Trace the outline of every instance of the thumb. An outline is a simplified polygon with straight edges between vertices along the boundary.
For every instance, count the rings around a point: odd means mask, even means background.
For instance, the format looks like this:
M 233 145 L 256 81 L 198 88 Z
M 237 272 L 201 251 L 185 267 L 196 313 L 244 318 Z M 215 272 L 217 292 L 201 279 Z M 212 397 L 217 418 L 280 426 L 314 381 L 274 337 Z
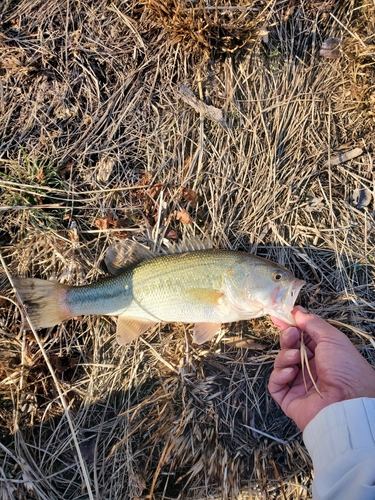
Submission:
M 304 331 L 314 340 L 317 345 L 320 342 L 330 340 L 328 341 L 350 342 L 344 334 L 336 328 L 317 315 L 306 313 L 297 308 L 293 311 L 297 327 Z

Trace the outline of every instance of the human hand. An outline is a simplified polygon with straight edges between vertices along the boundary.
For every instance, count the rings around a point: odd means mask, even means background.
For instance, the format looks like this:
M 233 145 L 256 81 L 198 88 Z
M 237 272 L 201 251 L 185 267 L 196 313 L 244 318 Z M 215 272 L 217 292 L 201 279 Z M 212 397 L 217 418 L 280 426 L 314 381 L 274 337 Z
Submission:
M 279 404 L 286 415 L 293 419 L 302 431 L 320 410 L 335 402 L 362 397 L 375 397 L 375 371 L 371 366 L 359 353 L 348 338 L 341 332 L 318 316 L 306 313 L 299 307 L 295 307 L 292 312 L 297 326 L 291 326 L 276 318 L 272 318 L 275 325 L 282 330 L 280 341 L 281 350 L 276 357 L 273 371 L 270 377 L 268 388 L 273 399 Z M 311 372 L 322 397 L 317 392 L 305 367 L 305 376 L 307 388 L 307 392 L 304 384 L 301 367 L 300 337 L 302 331 L 305 332 L 305 344 Z

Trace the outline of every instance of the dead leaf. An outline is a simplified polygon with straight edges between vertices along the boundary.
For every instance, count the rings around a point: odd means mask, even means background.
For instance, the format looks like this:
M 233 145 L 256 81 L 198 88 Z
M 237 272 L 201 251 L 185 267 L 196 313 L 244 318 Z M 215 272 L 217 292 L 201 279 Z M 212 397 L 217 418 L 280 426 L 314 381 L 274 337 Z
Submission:
M 166 238 L 169 239 L 176 240 L 178 239 L 178 235 L 176 231 L 174 229 L 170 229 L 166 235 Z
M 191 218 L 189 214 L 185 209 L 181 209 L 180 211 L 175 211 L 175 215 L 176 219 L 184 224 L 190 224 L 191 222 Z
M 291 16 L 292 16 L 294 11 L 296 7 L 294 0 L 290 0 L 287 9 L 283 12 L 282 17 L 283 22 L 286 23 Z
M 196 206 L 198 199 L 198 195 L 195 191 L 191 189 L 186 187 L 182 187 L 182 195 L 184 199 L 184 200 L 189 202 L 194 206 Z
M 194 157 L 194 155 L 189 155 L 184 161 L 182 173 L 182 177 L 185 178 L 186 178 L 190 170 L 191 165 Z
M 140 185 L 144 186 L 149 184 L 152 178 L 152 176 L 150 172 L 146 171 L 143 175 L 141 181 L 140 180 Z
M 359 209 L 366 207 L 369 205 L 372 199 L 372 194 L 370 190 L 365 187 L 361 187 L 354 190 L 352 194 L 352 198 L 353 202 L 357 207 Z
M 321 212 L 325 206 L 323 202 L 323 197 L 318 197 L 310 196 L 309 199 L 309 203 L 307 207 L 304 209 L 308 212 Z
M 143 210 L 144 214 L 148 217 L 150 223 L 153 224 L 157 219 L 159 215 L 159 201 L 158 199 L 161 192 L 165 187 L 165 185 L 159 182 L 146 191 L 140 192 L 136 195 L 143 201 Z M 164 198 L 168 198 L 168 192 L 164 190 Z M 163 202 L 161 208 L 164 209 L 165 202 Z
M 340 154 L 334 157 L 331 157 L 329 162 L 327 163 L 331 166 L 339 165 L 340 164 L 355 158 L 359 156 L 364 153 L 363 149 L 358 147 L 353 149 L 352 150 L 342 154 Z
M 323 57 L 330 59 L 334 59 L 340 57 L 342 53 L 341 48 L 343 44 L 343 40 L 335 37 L 330 37 L 323 41 L 319 54 Z
M 101 230 L 105 230 L 115 225 L 117 220 L 114 218 L 114 214 L 112 212 L 108 212 L 106 215 L 100 218 L 94 220 L 93 225 L 99 229 Z
M 39 171 L 37 175 L 36 174 L 36 179 L 43 184 L 45 183 L 45 181 L 43 167 L 39 169 Z
M 79 241 L 79 235 L 78 231 L 76 227 L 73 227 L 69 232 L 69 238 L 72 243 L 78 243 Z
M 115 165 L 116 165 L 116 158 L 107 153 L 103 155 L 100 159 L 97 164 L 97 178 L 98 182 L 106 183 L 111 175 Z
M 140 181 L 136 186 L 140 186 L 138 187 L 140 188 L 130 192 L 131 197 L 141 201 L 144 202 L 147 198 L 147 192 L 145 188 L 147 188 L 152 178 L 151 174 L 149 172 L 145 172 L 142 177 Z
M 142 202 L 143 202 L 147 199 L 146 190 L 142 188 L 143 189 L 138 189 L 134 191 L 131 191 L 130 196 L 131 194 L 131 197 Z
M 148 191 L 148 195 L 155 200 L 157 198 L 164 186 L 164 184 L 162 183 L 156 183 L 155 185 L 151 187 Z
M 107 217 L 103 217 L 95 220 L 94 219 L 93 225 L 99 229 L 101 230 L 105 230 L 109 228 L 109 223 Z
M 177 92 L 180 97 L 197 112 L 201 113 L 210 119 L 219 123 L 223 128 L 227 130 L 228 126 L 224 118 L 223 110 L 215 107 L 211 105 L 206 104 L 195 96 L 194 92 L 191 89 L 184 85 L 180 85 L 179 91 Z

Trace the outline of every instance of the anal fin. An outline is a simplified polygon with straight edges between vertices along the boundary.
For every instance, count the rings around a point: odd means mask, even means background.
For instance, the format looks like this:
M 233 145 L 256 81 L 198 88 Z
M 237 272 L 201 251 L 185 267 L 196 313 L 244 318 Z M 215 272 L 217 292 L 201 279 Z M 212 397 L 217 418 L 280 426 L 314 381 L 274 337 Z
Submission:
M 196 323 L 194 327 L 193 339 L 198 345 L 202 344 L 207 341 L 211 340 L 220 329 L 222 323 L 215 323 L 205 322 L 203 323 Z
M 147 321 L 137 318 L 132 318 L 119 316 L 117 324 L 116 336 L 117 344 L 124 345 L 134 340 L 144 333 L 148 329 L 155 325 L 157 322 Z

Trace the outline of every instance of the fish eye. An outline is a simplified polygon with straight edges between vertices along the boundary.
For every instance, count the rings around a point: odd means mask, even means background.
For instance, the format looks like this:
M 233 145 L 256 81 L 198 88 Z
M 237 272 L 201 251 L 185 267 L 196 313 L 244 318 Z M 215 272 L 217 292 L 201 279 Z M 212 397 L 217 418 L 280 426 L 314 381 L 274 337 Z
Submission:
M 272 276 L 273 281 L 277 282 L 282 280 L 283 278 L 283 274 L 280 272 L 274 272 Z

